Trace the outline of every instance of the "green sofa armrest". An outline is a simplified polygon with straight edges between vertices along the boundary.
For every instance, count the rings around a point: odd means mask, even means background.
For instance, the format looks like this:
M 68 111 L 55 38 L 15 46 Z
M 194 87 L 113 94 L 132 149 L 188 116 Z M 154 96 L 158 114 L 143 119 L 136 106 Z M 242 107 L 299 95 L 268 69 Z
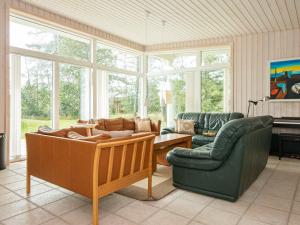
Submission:
M 191 158 L 181 157 L 177 155 L 175 155 L 172 151 L 167 154 L 167 158 L 168 162 L 174 166 L 178 167 L 194 169 L 198 170 L 209 171 L 215 170 L 221 166 L 222 165 L 222 161 L 215 160 L 213 159 L 205 158 L 199 159 L 201 158 Z
M 173 127 L 169 127 L 171 128 L 163 128 L 161 132 L 162 136 L 164 134 L 172 133 L 176 133 L 175 130 L 175 128 Z
M 179 157 L 189 158 L 202 159 L 211 159 L 210 152 L 210 151 L 204 148 L 198 147 L 200 148 L 192 149 L 185 148 L 179 147 L 175 147 L 171 152 L 175 155 Z

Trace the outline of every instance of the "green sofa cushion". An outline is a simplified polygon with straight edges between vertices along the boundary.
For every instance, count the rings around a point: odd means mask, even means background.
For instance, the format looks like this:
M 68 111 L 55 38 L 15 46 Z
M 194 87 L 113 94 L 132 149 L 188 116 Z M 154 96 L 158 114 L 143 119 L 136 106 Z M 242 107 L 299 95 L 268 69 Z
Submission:
M 172 150 L 173 154 L 177 155 L 178 156 L 188 158 L 209 159 L 211 158 L 212 144 L 214 143 L 211 143 L 194 149 L 190 149 L 186 148 L 177 147 Z

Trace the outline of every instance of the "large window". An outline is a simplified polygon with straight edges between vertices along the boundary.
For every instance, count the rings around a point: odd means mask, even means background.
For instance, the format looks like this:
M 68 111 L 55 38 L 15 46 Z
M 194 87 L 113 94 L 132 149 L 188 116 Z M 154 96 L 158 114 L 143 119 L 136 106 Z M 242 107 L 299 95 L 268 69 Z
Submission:
M 186 53 L 179 53 L 150 55 L 148 58 L 148 116 L 155 118 L 160 118 L 162 121 L 162 127 L 174 125 L 174 119 L 179 112 L 191 111 L 213 112 L 221 112 L 225 111 L 225 89 L 230 87 L 224 88 L 226 76 L 229 66 L 229 49 L 210 49 L 196 52 Z
M 109 46 L 98 42 L 97 44 L 96 55 L 96 60 L 98 64 L 107 68 L 114 68 L 131 71 L 136 72 L 140 71 L 139 70 L 140 60 L 140 56 L 136 54 Z
M 139 89 L 139 81 L 138 76 L 113 73 L 108 73 L 109 79 L 109 116 L 113 118 L 118 117 L 122 117 L 131 118 L 137 115 L 138 109 L 138 105 L 139 97 L 138 99 Z
M 59 87 L 60 91 L 60 118 L 59 123 L 60 127 L 64 128 L 76 123 L 77 119 L 88 120 L 90 117 L 90 81 L 90 74 L 88 68 L 67 64 L 60 64 L 60 83 Z

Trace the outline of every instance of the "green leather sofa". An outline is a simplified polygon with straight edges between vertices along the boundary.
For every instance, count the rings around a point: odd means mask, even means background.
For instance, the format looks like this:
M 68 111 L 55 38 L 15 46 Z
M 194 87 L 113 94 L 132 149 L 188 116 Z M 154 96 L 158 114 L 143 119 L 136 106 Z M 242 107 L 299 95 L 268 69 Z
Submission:
M 215 137 L 211 137 L 205 136 L 204 137 L 203 132 L 208 131 L 213 131 L 217 132 L 223 125 L 229 121 L 235 119 L 242 118 L 245 116 L 241 113 L 236 112 L 230 113 L 193 113 L 190 112 L 186 113 L 179 113 L 176 118 L 178 119 L 193 120 L 195 121 L 195 133 L 196 133 L 192 138 L 192 144 L 193 148 L 196 148 L 200 146 L 205 145 L 214 141 Z M 166 128 L 162 129 L 161 134 L 173 133 L 175 132 L 175 128 Z
M 175 148 L 167 154 L 167 161 L 173 166 L 173 182 L 174 186 L 192 191 L 231 201 L 236 201 L 242 194 L 255 180 L 266 166 L 270 147 L 272 131 L 273 118 L 270 116 L 260 116 L 262 117 L 247 118 L 232 120 L 225 124 L 218 132 L 214 142 L 194 149 L 179 148 Z

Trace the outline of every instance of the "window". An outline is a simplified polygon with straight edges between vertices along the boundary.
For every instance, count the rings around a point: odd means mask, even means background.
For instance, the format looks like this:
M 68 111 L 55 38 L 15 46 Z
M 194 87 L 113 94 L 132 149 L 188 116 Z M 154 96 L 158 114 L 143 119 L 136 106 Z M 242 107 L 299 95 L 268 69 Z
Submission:
M 148 58 L 148 115 L 152 118 L 162 119 L 162 127 L 169 126 L 174 126 L 174 119 L 178 113 L 187 111 L 217 112 L 221 112 L 225 111 L 225 102 L 226 96 L 230 87 L 224 87 L 229 64 L 229 49 L 212 49 L 197 52 L 150 55 Z
M 96 60 L 99 65 L 109 68 L 114 68 L 137 72 L 139 71 L 140 56 L 137 55 L 132 53 L 108 46 L 98 42 L 97 45 L 96 56 Z
M 108 84 L 109 88 L 108 90 L 109 94 L 109 116 L 112 118 L 120 117 L 131 118 L 137 115 L 138 110 L 139 80 L 137 76 L 131 75 L 120 74 L 108 72 L 109 80 Z
M 46 26 L 35 23 L 22 19 L 15 17 L 11 17 L 10 28 L 10 46 L 26 49 L 37 51 L 45 53 L 54 54 L 75 59 L 76 60 L 81 60 L 90 61 L 90 51 L 91 41 L 87 39 L 71 34 L 50 28 Z
M 224 77 L 225 71 L 226 70 L 222 69 L 220 70 L 216 70 L 206 71 L 202 72 L 201 81 L 201 106 L 202 112 L 223 112 L 224 110 Z
M 197 56 L 195 55 L 189 55 L 169 54 L 163 54 L 165 55 L 161 55 L 149 56 L 148 63 L 148 72 L 151 73 L 156 73 L 181 69 L 195 68 L 197 63 Z
M 53 87 L 52 83 L 53 75 L 52 68 L 53 66 L 51 61 L 44 60 L 16 55 L 11 55 L 11 64 L 10 73 L 11 79 L 10 90 L 10 94 L 12 102 L 10 110 L 14 113 L 14 117 L 11 117 L 11 137 L 15 139 L 14 143 L 10 139 L 11 147 L 10 158 L 12 159 L 16 157 L 24 157 L 26 153 L 25 133 L 30 132 L 36 132 L 39 126 L 46 125 L 52 127 L 53 123 L 52 116 L 53 105 L 52 96 Z
M 90 117 L 90 79 L 89 68 L 82 67 L 68 64 L 60 64 L 60 111 L 60 119 L 59 123 L 61 128 L 69 127 L 71 125 L 76 123 L 78 119 L 88 120 Z
M 202 65 L 207 65 L 224 64 L 228 64 L 229 62 L 229 52 L 226 48 L 226 50 L 222 50 L 222 49 L 220 50 L 213 50 L 203 51 L 202 54 Z

